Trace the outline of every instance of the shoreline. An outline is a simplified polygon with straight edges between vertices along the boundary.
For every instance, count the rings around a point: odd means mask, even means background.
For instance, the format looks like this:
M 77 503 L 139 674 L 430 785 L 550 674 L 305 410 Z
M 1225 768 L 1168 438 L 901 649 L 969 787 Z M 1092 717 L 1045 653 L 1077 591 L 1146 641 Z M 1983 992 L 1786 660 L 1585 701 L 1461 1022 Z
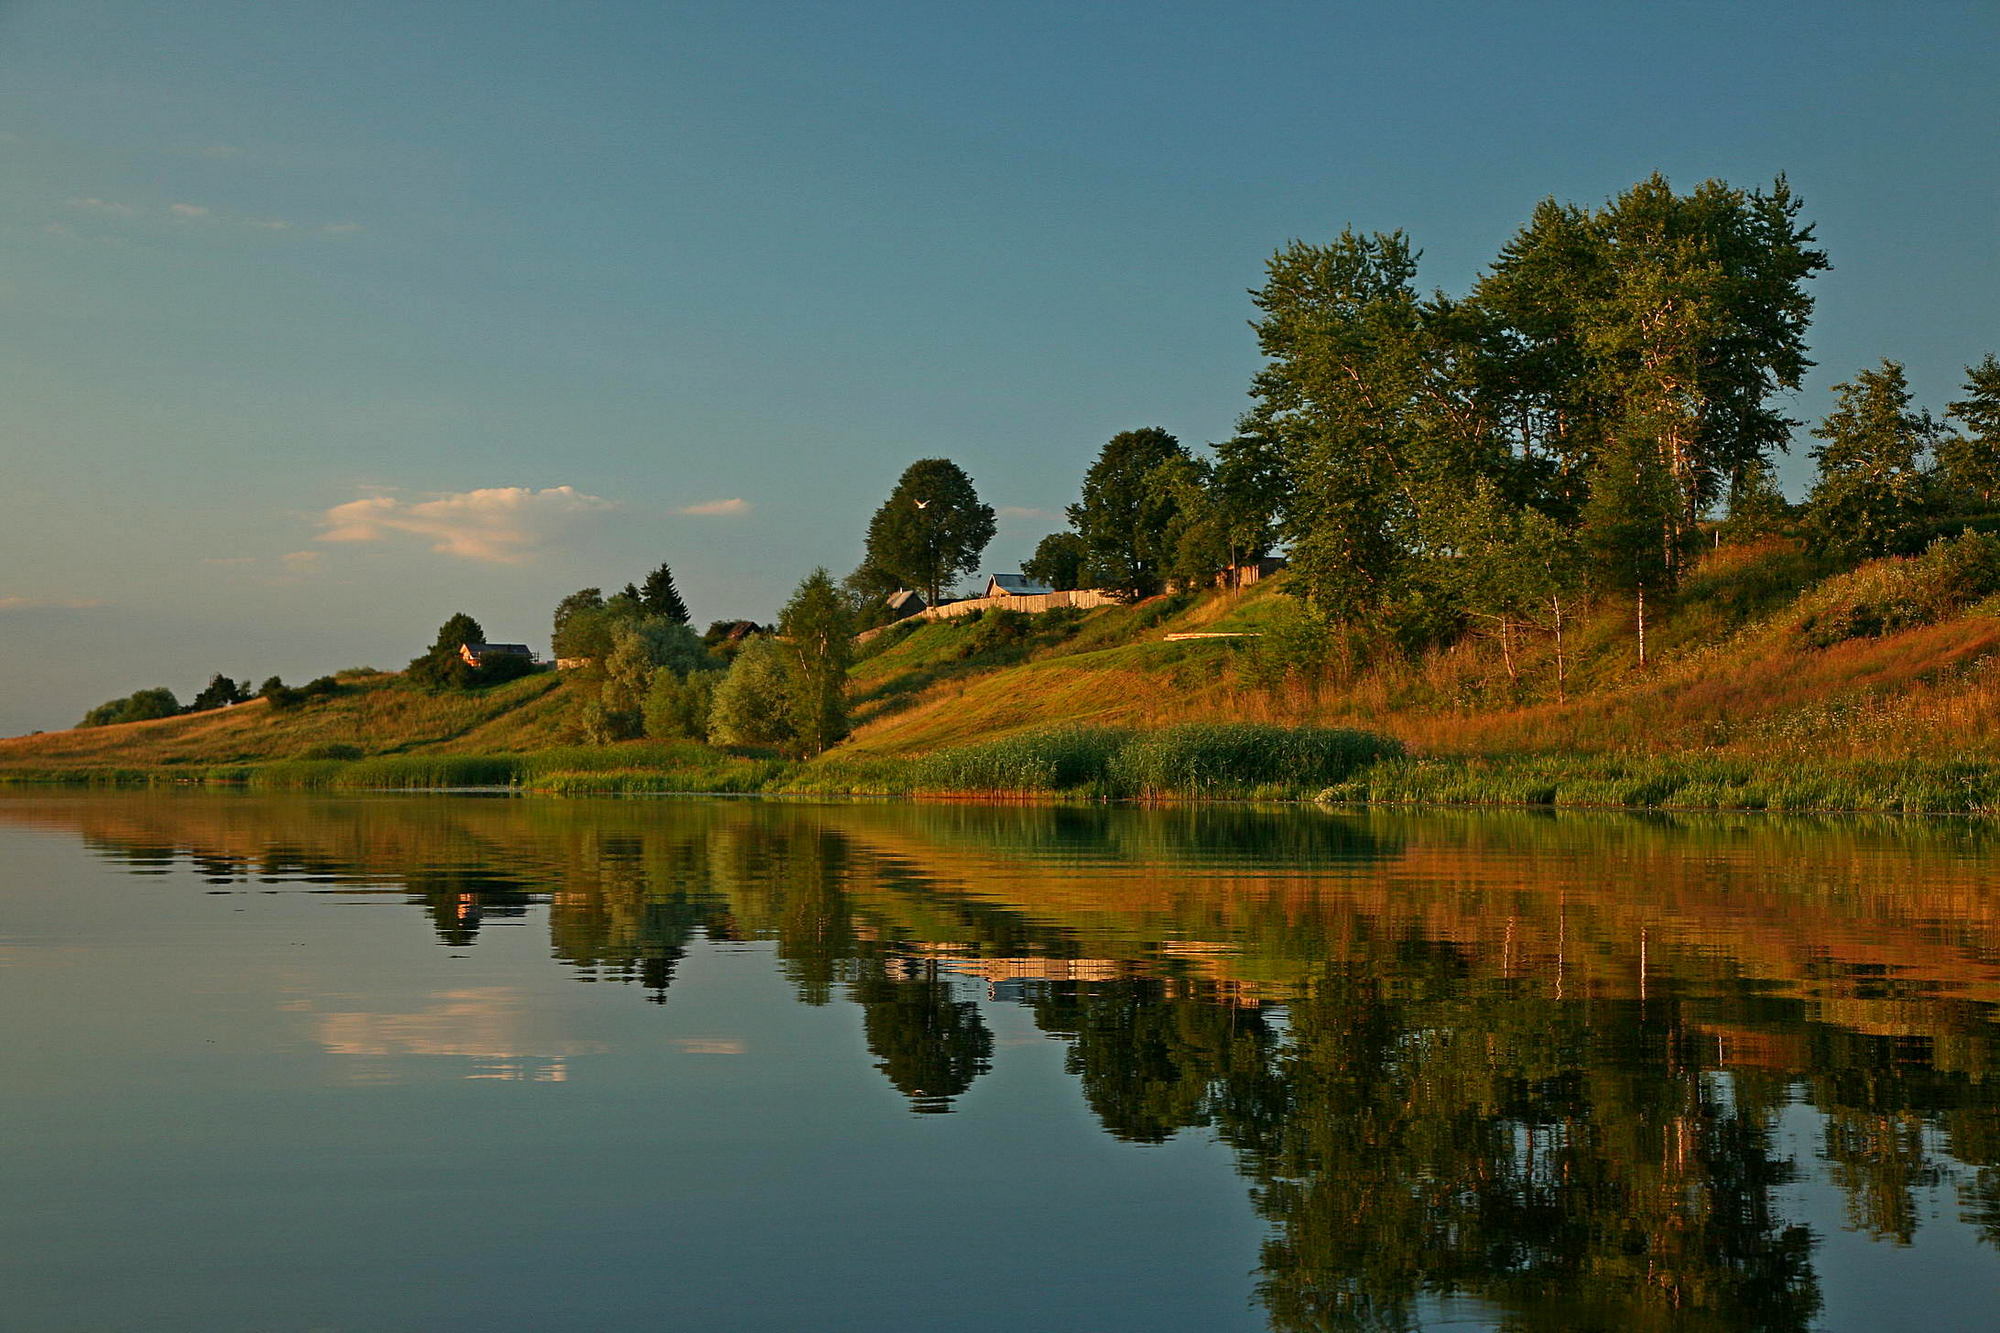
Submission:
M 1554 755 L 1383 757 L 1332 783 L 1217 781 L 1123 790 L 1099 778 L 1072 784 L 961 786 L 924 782 L 919 759 L 824 759 L 807 763 L 716 755 L 708 762 L 684 764 L 621 763 L 615 749 L 582 766 L 543 765 L 536 755 L 404 756 L 212 766 L 61 767 L 0 769 L 0 789 L 150 788 L 576 797 L 698 796 L 904 800 L 941 804 L 1202 806 L 1252 804 L 1355 808 L 1643 811 L 1662 813 L 1889 814 L 1986 817 L 2000 815 L 2000 761 L 1917 759 L 1833 760 L 1808 765 L 1782 757 L 1737 758 L 1715 755 Z

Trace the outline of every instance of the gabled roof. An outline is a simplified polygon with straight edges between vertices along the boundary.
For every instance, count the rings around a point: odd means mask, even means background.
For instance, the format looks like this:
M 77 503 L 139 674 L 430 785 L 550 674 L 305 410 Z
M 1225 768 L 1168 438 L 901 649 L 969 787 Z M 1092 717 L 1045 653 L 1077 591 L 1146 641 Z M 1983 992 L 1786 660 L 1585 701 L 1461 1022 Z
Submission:
M 914 610 L 924 609 L 925 603 L 921 594 L 912 590 L 897 590 L 886 598 L 886 604 L 892 610 L 901 610 L 908 607 Z
M 1019 573 L 992 574 L 990 586 L 995 586 L 1005 594 L 1022 596 L 1047 594 L 1056 590 Z
M 532 656 L 532 652 L 527 645 L 503 643 L 464 644 L 465 649 L 474 654 L 495 653 L 505 655 Z

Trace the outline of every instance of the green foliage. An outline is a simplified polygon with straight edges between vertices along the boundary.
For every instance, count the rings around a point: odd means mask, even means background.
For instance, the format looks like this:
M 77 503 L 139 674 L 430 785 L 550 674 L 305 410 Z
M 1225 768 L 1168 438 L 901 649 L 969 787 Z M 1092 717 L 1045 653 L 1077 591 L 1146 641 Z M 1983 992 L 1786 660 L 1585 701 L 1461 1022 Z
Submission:
M 1811 451 L 1820 473 L 1805 507 L 1805 528 L 1815 548 L 1849 561 L 1912 551 L 1921 539 L 1933 505 L 1928 459 L 1940 433 L 1928 413 L 1914 408 L 1902 366 L 1886 359 L 1879 369 L 1862 371 L 1851 381 L 1836 386 L 1837 407 L 1812 434 L 1825 443 Z
M 851 604 L 824 569 L 817 569 L 803 581 L 780 613 L 777 642 L 781 643 L 787 678 L 786 690 L 792 735 L 791 752 L 800 757 L 814 756 L 846 737 L 848 730 L 845 696 L 847 673 L 853 659 L 854 620 Z
M 151 720 L 175 716 L 183 710 L 172 691 L 164 687 L 137 691 L 129 696 L 107 702 L 90 710 L 78 725 L 82 727 L 96 727 Z
M 1947 416 L 1959 423 L 1964 432 L 1944 438 L 1936 448 L 1942 486 L 1962 508 L 1992 509 L 2000 499 L 2000 361 L 1990 352 L 1978 364 L 1968 367 L 1964 398 L 1948 405 Z
M 712 696 L 708 736 L 716 745 L 792 748 L 797 736 L 790 705 L 790 685 L 785 650 L 775 637 L 760 635 L 746 640 Z
M 1031 792 L 1086 791 L 1105 784 L 1113 760 L 1128 738 L 1128 731 L 1070 726 L 943 750 L 914 761 L 912 781 L 920 789 L 955 792 Z
M 948 459 L 931 458 L 915 461 L 903 473 L 887 499 L 873 515 L 867 531 L 864 560 L 853 581 L 858 590 L 880 596 L 904 587 L 922 592 L 928 605 L 936 605 L 944 590 L 960 575 L 975 572 L 981 555 L 997 531 L 992 507 L 981 502 L 968 475 Z
M 1852 639 L 1878 637 L 1945 619 L 2000 590 L 2000 537 L 1970 531 L 1955 538 L 1937 540 L 1918 558 L 1877 561 L 1826 583 L 1803 600 L 1796 633 L 1811 646 L 1823 648 Z
M 1110 771 L 1116 785 L 1137 795 L 1196 796 L 1224 791 L 1251 792 L 1272 787 L 1286 792 L 1323 788 L 1380 759 L 1400 757 L 1404 748 L 1395 740 L 1359 730 L 1284 727 L 1250 723 L 1190 723 L 1136 735 L 1118 752 Z
M 643 707 L 644 732 L 647 737 L 662 740 L 685 739 L 702 740 L 708 733 L 714 696 L 723 674 L 716 670 L 697 670 L 683 674 L 666 665 L 655 669 Z
M 554 610 L 552 628 L 552 653 L 558 659 L 600 659 L 609 654 L 611 626 L 603 614 L 606 604 L 601 589 L 591 586 L 564 597 Z
M 186 707 L 186 711 L 191 713 L 209 711 L 233 705 L 253 697 L 244 686 L 240 686 L 231 678 L 218 673 L 212 676 L 207 684 Z
M 635 738 L 646 732 L 646 713 L 661 670 L 679 678 L 715 669 L 717 662 L 688 625 L 652 615 L 620 616 L 611 622 L 608 656 L 576 675 L 575 686 L 588 693 L 578 718 L 584 738 L 598 745 Z
M 1072 530 L 1048 534 L 1038 543 L 1031 558 L 1022 564 L 1022 574 L 1057 591 L 1070 591 L 1083 586 L 1083 570 L 1088 551 L 1082 537 Z
M 462 647 L 485 642 L 484 631 L 477 621 L 463 613 L 457 613 L 444 622 L 430 648 L 409 664 L 405 674 L 408 679 L 421 687 L 433 690 L 468 690 L 481 682 L 478 671 L 463 659 Z
M 921 789 L 966 792 L 1056 792 L 1143 797 L 1304 793 L 1341 781 L 1362 766 L 1403 753 L 1399 743 L 1367 732 L 1245 723 L 1192 723 L 1146 732 L 1101 728 L 1061 728 L 941 751 L 914 762 L 913 783 Z
M 676 585 L 669 564 L 663 563 L 651 572 L 640 586 L 637 600 L 645 613 L 681 625 L 687 625 L 691 619 L 689 611 Z
M 1079 577 L 1085 585 L 1115 591 L 1134 599 L 1159 592 L 1172 562 L 1171 531 L 1177 510 L 1173 487 L 1159 485 L 1159 469 L 1166 464 L 1192 462 L 1178 440 L 1163 429 L 1149 427 L 1120 433 L 1107 442 L 1084 478 L 1080 501 L 1068 508 L 1068 516 L 1086 551 Z

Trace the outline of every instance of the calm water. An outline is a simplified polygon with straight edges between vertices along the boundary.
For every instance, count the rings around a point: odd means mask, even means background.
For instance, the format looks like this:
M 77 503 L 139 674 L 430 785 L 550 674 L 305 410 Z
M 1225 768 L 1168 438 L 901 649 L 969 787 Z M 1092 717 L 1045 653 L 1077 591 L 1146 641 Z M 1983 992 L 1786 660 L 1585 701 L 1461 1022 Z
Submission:
M 25 1329 L 1552 1329 L 1986 1329 L 2000 1322 L 2000 827 L 1941 823 L 1029 809 L 728 802 L 28 794 L 0 796 L 0 1072 L 6 1139 L 0 1181 L 0 1326 Z

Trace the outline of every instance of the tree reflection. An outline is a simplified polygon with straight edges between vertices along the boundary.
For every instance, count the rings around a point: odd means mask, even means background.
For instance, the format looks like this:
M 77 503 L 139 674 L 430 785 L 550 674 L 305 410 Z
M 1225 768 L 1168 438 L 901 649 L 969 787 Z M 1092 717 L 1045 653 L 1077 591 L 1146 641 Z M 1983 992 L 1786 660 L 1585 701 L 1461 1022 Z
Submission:
M 893 975 L 891 967 L 878 958 L 865 965 L 852 988 L 851 995 L 863 1007 L 866 1044 L 891 1084 L 909 1099 L 912 1110 L 923 1113 L 949 1112 L 952 1101 L 992 1067 L 993 1040 L 975 1002 L 955 999 L 950 983 L 939 980 L 934 966 L 919 965 L 907 975 Z
M 699 941 L 760 940 L 804 1004 L 856 1003 L 868 1059 L 918 1113 L 948 1112 L 995 1064 L 990 1006 L 1017 1000 L 1038 1030 L 1067 1044 L 1066 1066 L 1106 1134 L 1143 1145 L 1202 1129 L 1230 1147 L 1267 1232 L 1257 1290 L 1275 1329 L 1414 1329 L 1442 1296 L 1474 1298 L 1507 1329 L 1806 1329 L 1821 1305 L 1810 1234 L 1781 1205 L 1799 1170 L 1777 1133 L 1787 1106 L 1802 1099 L 1817 1111 L 1818 1153 L 1856 1231 L 1899 1245 L 1919 1236 L 1927 1191 L 1954 1188 L 1966 1219 L 2000 1247 L 2000 1052 L 1991 1015 L 2000 994 L 2000 905 L 1952 875 L 1992 849 L 1990 831 L 1932 825 L 1886 842 L 1857 825 L 1760 825 L 1761 853 L 1740 825 L 1502 817 L 1452 821 L 1229 812 L 729 805 L 448 804 L 395 812 L 322 803 L 206 829 L 162 814 L 88 836 L 132 872 L 159 875 L 183 863 L 211 884 L 261 880 L 391 888 L 423 906 L 444 944 L 472 945 L 484 921 L 546 903 L 553 956 L 588 979 L 634 983 L 661 1002 Z

